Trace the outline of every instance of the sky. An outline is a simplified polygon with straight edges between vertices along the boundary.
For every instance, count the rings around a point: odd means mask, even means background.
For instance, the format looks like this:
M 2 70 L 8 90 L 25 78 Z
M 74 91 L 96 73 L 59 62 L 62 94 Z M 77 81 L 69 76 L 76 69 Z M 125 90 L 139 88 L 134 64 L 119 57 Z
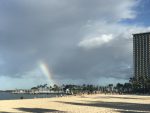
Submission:
M 142 32 L 150 31 L 150 25 L 149 18 L 150 12 L 149 8 L 150 2 L 149 0 L 43 0 L 1 0 L 0 3 L 0 90 L 20 88 L 30 88 L 37 85 L 47 83 L 51 85 L 56 84 L 94 84 L 105 85 L 111 83 L 115 84 L 119 82 L 121 83 L 128 82 L 129 78 L 133 76 L 133 59 L 132 34 Z

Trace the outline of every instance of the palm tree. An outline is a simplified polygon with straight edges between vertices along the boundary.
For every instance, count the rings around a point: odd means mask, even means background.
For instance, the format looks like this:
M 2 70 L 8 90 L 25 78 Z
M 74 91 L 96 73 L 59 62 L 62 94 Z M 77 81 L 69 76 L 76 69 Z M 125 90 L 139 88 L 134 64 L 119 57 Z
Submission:
M 124 92 L 125 92 L 129 93 L 132 89 L 132 87 L 131 83 L 125 83 L 123 87 Z
M 54 84 L 53 89 L 54 91 L 58 91 L 59 93 L 59 89 L 58 85 Z
M 140 84 L 135 78 L 132 83 L 133 94 L 134 93 L 135 93 L 139 92 L 140 86 Z
M 114 91 L 113 90 L 113 84 L 109 84 L 108 87 L 110 92 Z
M 140 76 L 138 79 L 140 80 L 138 80 L 140 87 L 140 94 L 142 91 L 145 95 L 146 83 L 146 78 L 144 76 Z
M 120 94 L 121 93 L 123 92 L 123 84 L 119 83 L 116 85 L 116 88 Z
M 42 85 L 46 88 L 47 88 L 47 84 Z
M 52 90 L 52 86 L 49 86 L 50 93 Z
M 150 78 L 147 78 L 146 83 L 147 88 L 146 86 L 147 89 L 146 89 L 149 94 L 150 92 Z
M 138 83 L 136 78 L 134 77 L 129 79 L 129 83 L 131 84 L 132 88 L 132 92 L 135 93 L 138 91 L 139 87 L 139 83 Z

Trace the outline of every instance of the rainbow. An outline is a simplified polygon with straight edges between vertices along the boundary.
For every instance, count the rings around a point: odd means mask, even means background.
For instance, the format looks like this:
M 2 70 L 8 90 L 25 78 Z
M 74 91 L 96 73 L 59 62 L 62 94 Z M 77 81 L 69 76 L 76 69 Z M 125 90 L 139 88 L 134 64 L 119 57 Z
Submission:
M 54 82 L 52 78 L 52 74 L 50 70 L 49 69 L 48 65 L 43 61 L 39 61 L 39 67 L 44 76 L 48 79 L 48 81 L 51 85 L 55 83 Z

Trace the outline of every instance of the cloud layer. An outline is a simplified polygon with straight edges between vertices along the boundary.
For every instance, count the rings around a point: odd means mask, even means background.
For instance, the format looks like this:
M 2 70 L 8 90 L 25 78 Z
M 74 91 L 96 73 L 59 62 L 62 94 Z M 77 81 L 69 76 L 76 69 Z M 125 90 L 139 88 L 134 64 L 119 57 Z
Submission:
M 47 0 L 43 1 L 37 0 L 23 0 L 5 1 L 3 0 L 0 4 L 0 67 L 0 77 L 12 77 L 12 84 L 14 78 L 17 79 L 25 80 L 26 77 L 36 84 L 34 80 L 35 75 L 39 77 L 38 83 L 43 82 L 42 73 L 38 71 L 39 67 L 38 62 L 41 61 L 48 65 L 49 69 L 53 72 L 52 78 L 59 83 L 64 83 L 70 81 L 73 83 L 85 83 L 91 81 L 99 83 L 105 78 L 112 78 L 114 82 L 116 80 L 126 80 L 132 76 L 132 34 L 136 32 L 146 31 L 150 30 L 148 27 L 144 27 L 137 25 L 122 24 L 121 21 L 125 19 L 132 19 L 136 18 L 137 13 L 134 7 L 138 7 L 139 1 L 137 0 L 91 0 Z
M 79 42 L 78 46 L 81 47 L 85 48 L 86 49 L 98 48 L 99 47 L 103 45 L 104 44 L 106 44 L 110 42 L 113 38 L 113 36 L 111 35 L 107 35 L 103 34 L 103 35 L 99 37 L 94 37 L 93 39 L 93 37 L 89 39 L 85 39 L 80 42 Z

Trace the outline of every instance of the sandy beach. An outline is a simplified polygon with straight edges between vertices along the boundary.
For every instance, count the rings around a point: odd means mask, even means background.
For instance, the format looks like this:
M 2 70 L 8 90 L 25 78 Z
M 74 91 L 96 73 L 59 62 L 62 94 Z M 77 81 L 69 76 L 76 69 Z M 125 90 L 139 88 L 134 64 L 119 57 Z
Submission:
M 0 103 L 0 112 L 6 113 L 9 112 L 33 112 L 38 113 L 36 112 L 43 113 L 47 112 L 66 113 L 135 113 L 139 112 L 150 113 L 150 96 L 146 96 L 126 95 L 112 95 L 96 94 L 98 95 L 94 95 L 74 96 L 64 97 L 50 98 L 34 99 L 14 100 L 1 100 Z

